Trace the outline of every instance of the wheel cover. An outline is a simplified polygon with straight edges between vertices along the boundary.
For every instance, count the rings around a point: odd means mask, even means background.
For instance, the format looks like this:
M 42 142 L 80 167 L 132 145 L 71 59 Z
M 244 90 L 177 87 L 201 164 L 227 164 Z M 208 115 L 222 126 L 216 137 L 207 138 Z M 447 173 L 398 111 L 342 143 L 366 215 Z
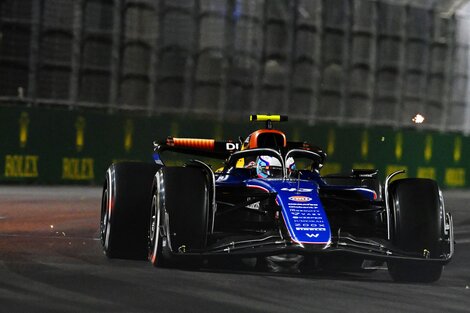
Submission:
M 160 239 L 160 224 L 161 216 L 160 207 L 161 207 L 159 199 L 154 193 L 152 200 L 152 205 L 149 236 L 150 238 L 150 256 L 151 262 L 155 265 L 157 262 L 157 257 L 160 249 L 159 245 Z
M 111 226 L 112 213 L 114 202 L 115 187 L 114 182 L 114 177 L 112 172 L 108 168 L 107 175 L 105 185 L 103 192 L 101 210 L 100 234 L 102 246 L 107 256 L 110 251 L 110 239 L 112 224 Z
M 108 227 L 108 208 L 107 204 L 108 200 L 108 191 L 107 186 L 103 191 L 101 207 L 101 213 L 100 232 L 100 236 L 102 244 L 104 245 L 106 232 Z
M 101 242 L 104 249 L 107 254 L 109 247 L 109 242 L 111 227 L 110 223 L 111 217 L 111 198 L 108 191 L 110 191 L 108 181 L 104 190 L 103 191 L 102 203 L 101 208 L 101 213 L 100 234 Z

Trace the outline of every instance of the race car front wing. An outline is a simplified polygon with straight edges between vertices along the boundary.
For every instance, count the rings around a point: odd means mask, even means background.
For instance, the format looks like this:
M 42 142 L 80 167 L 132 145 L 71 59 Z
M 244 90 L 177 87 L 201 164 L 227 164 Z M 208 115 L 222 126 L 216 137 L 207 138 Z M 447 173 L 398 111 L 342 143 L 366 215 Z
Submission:
M 423 262 L 434 262 L 442 264 L 447 264 L 451 259 L 454 253 L 454 238 L 452 216 L 447 212 L 447 217 L 449 222 L 448 237 L 444 243 L 448 246 L 448 251 L 437 258 L 430 257 L 430 252 L 424 248 L 423 253 L 412 253 L 400 250 L 394 247 L 392 243 L 385 239 L 359 238 L 347 233 L 343 234 L 339 231 L 327 245 L 317 245 L 297 243 L 292 241 L 288 238 L 283 238 L 281 234 L 277 233 L 269 233 L 262 237 L 256 237 L 239 240 L 233 240 L 227 239 L 208 247 L 207 249 L 196 251 L 186 251 L 179 248 L 177 253 L 174 253 L 174 257 L 208 257 L 225 256 L 230 255 L 243 257 L 258 256 L 266 256 L 282 254 L 289 254 L 312 255 L 334 254 L 351 255 L 360 256 L 366 259 L 382 261 L 393 260 L 397 260 Z

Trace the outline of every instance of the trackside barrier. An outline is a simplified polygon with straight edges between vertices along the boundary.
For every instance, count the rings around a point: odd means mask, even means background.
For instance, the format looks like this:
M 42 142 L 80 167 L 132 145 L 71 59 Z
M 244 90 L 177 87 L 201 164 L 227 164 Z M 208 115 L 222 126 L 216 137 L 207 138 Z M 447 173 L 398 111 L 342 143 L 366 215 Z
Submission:
M 226 138 L 236 139 L 240 136 L 244 137 L 262 124 L 229 121 L 221 122 L 210 122 L 206 119 L 187 116 L 179 116 L 163 115 L 151 117 L 118 113 L 110 114 L 93 111 L 79 111 L 59 109 L 5 107 L 0 107 L 0 183 L 72 184 L 101 184 L 107 167 L 114 161 L 125 160 L 135 160 L 152 161 L 152 142 L 156 139 L 162 139 L 168 136 L 211 138 L 221 139 Z M 311 126 L 295 122 L 274 125 L 285 132 L 290 140 L 304 140 L 322 147 L 328 154 L 328 162 L 321 172 L 325 174 L 341 172 L 346 173 L 352 168 L 378 168 L 381 177 L 400 169 L 405 169 L 409 177 L 434 178 L 445 188 L 461 188 L 469 186 L 470 163 L 468 159 L 470 152 L 470 138 L 461 134 L 441 133 L 437 132 L 373 127 L 369 128 L 348 126 L 340 127 L 326 124 Z

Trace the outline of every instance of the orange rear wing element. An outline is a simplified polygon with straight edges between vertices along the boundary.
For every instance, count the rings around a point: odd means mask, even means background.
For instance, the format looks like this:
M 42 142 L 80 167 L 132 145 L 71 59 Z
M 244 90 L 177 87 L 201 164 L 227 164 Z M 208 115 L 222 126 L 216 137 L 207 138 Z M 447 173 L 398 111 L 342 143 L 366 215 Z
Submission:
M 222 141 L 217 141 L 213 139 L 189 138 L 168 137 L 167 139 L 154 142 L 155 151 L 159 153 L 165 151 L 171 151 L 194 155 L 196 155 L 223 159 L 229 157 L 231 153 L 240 150 L 241 146 L 240 142 L 233 142 L 232 140 Z
M 167 140 L 167 145 L 175 147 L 181 147 L 191 149 L 197 149 L 208 150 L 213 151 L 215 147 L 215 140 L 211 139 L 207 139 L 187 138 L 177 138 L 169 137 Z

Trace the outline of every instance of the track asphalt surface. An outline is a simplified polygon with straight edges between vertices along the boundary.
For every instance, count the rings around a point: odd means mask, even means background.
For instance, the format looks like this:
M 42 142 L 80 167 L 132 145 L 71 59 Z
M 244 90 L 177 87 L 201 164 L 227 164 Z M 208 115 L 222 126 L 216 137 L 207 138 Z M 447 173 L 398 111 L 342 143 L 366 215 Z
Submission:
M 470 312 L 470 191 L 452 191 L 444 192 L 446 207 L 454 215 L 455 235 L 457 243 L 454 258 L 445 268 L 441 280 L 432 284 L 404 284 L 392 282 L 385 268 L 371 273 L 341 274 L 314 273 L 310 274 L 259 272 L 245 268 L 208 268 L 192 271 L 153 268 L 150 263 L 142 261 L 110 260 L 103 255 L 98 237 L 101 189 L 94 187 L 68 187 L 0 186 L 0 312 L 221 312 L 225 313 L 256 312 L 444 312 Z

